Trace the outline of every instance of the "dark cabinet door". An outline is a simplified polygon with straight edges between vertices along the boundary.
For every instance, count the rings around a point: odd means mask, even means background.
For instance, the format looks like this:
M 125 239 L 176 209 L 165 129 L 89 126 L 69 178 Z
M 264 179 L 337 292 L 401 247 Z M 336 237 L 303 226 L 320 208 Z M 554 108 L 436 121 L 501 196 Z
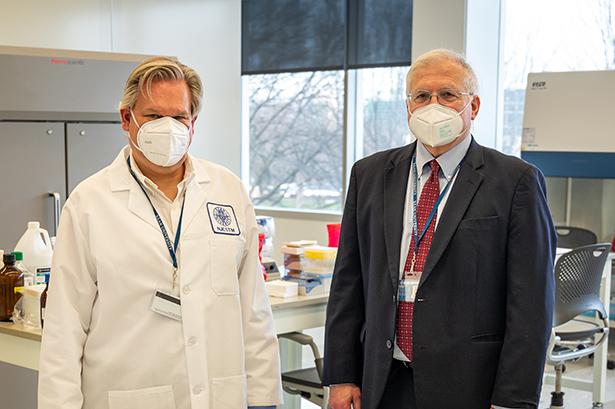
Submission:
M 119 123 L 68 123 L 67 128 L 67 187 L 69 195 L 72 190 L 82 181 L 110 164 L 115 158 L 123 147 L 128 143 Z
M 48 230 L 51 236 L 55 235 L 54 218 L 56 202 L 49 193 L 58 193 L 62 204 L 66 196 L 64 133 L 64 123 L 26 122 L 0 122 L 0 248 L 8 252 L 12 251 L 17 242 L 26 229 L 28 221 L 39 221 L 42 227 Z

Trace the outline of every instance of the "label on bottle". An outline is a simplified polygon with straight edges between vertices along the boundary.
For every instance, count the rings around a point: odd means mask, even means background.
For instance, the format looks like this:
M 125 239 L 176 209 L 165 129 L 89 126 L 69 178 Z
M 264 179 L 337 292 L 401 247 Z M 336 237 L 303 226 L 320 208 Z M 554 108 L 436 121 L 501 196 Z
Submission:
M 45 284 L 49 281 L 49 277 L 51 269 L 49 268 L 40 268 L 36 269 L 36 284 Z

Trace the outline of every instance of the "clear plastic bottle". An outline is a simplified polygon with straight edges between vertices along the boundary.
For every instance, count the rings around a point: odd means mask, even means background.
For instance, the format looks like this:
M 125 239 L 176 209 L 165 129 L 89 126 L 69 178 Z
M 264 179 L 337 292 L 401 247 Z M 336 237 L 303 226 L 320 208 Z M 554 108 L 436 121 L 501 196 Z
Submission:
M 23 258 L 24 256 L 22 252 L 19 251 L 15 251 L 11 253 L 14 254 L 16 258 L 16 262 L 15 265 L 18 269 L 22 271 L 24 275 L 24 286 L 31 286 L 35 284 L 36 276 L 31 272 L 27 269 L 23 263 Z
M 16 259 L 14 254 L 5 254 L 3 257 L 4 266 L 0 272 L 0 321 L 10 321 L 12 316 L 15 305 L 22 295 L 18 290 L 24 286 L 23 272 L 16 267 L 15 264 Z

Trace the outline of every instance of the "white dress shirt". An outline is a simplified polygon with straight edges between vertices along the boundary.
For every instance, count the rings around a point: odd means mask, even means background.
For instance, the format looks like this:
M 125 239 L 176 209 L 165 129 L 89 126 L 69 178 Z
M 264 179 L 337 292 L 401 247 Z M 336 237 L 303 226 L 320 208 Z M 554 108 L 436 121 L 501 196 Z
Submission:
M 177 186 L 178 192 L 174 200 L 169 199 L 158 187 L 154 182 L 143 174 L 138 166 L 131 152 L 130 159 L 131 167 L 140 183 L 146 189 L 148 196 L 162 219 L 172 241 L 177 230 L 183 200 L 187 186 L 194 176 L 193 167 L 190 156 L 186 156 L 185 165 L 184 176 L 182 180 Z

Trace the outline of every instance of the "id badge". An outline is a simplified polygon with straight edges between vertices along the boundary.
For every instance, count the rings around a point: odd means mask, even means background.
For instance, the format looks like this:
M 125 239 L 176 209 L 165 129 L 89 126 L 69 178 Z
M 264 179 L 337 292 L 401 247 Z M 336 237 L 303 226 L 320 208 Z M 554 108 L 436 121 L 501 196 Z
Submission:
M 400 280 L 398 292 L 398 300 L 401 302 L 415 302 L 416 293 L 420 282 L 421 273 L 415 272 L 411 275 L 404 276 L 402 280 Z
M 166 317 L 179 321 L 181 321 L 182 316 L 181 313 L 181 301 L 179 297 L 167 292 L 160 290 L 155 290 L 151 308 L 153 311 Z

